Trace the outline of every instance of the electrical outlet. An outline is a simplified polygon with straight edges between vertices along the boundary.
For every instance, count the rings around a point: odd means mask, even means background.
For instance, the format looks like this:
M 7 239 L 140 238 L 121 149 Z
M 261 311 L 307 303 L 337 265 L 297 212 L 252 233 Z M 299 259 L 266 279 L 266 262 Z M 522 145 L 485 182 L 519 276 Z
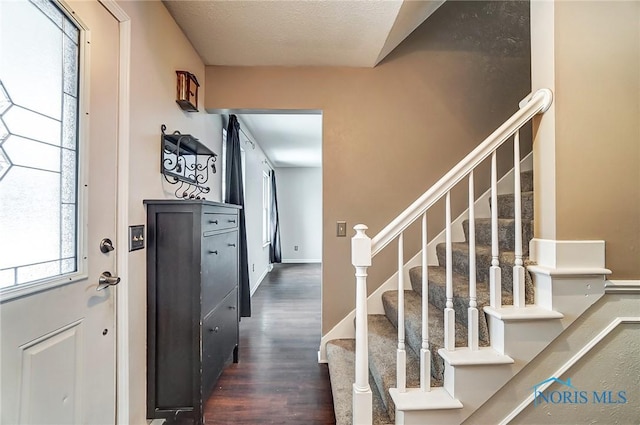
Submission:
M 346 237 L 347 233 L 347 225 L 346 221 L 338 221 L 337 224 L 337 236 L 340 237 Z
M 298 251 L 299 250 L 299 246 L 297 245 L 294 246 L 294 251 Z
M 252 272 L 255 272 L 255 264 L 252 264 Z

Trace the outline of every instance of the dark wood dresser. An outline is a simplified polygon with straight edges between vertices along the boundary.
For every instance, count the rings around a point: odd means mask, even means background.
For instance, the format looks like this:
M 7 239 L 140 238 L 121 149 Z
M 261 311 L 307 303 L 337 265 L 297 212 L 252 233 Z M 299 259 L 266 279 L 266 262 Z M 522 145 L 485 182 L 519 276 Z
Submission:
M 231 360 L 238 362 L 239 321 L 238 308 L 238 206 L 198 200 L 145 200 L 147 216 L 147 415 L 149 419 L 166 418 L 168 423 L 202 424 L 203 420 L 203 407 L 223 369 Z

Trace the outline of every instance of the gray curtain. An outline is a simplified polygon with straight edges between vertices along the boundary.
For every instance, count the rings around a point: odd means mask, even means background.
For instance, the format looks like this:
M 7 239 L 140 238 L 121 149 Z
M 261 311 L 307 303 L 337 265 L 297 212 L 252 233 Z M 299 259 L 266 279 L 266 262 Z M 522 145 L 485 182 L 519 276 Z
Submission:
M 239 135 L 240 125 L 235 115 L 230 115 L 227 131 L 227 145 L 225 162 L 226 166 L 226 197 L 224 201 L 231 204 L 239 205 L 243 208 L 239 210 L 239 308 L 241 317 L 251 317 L 251 311 L 250 286 L 249 280 L 246 231 L 244 201 L 241 151 Z
M 277 201 L 276 180 L 275 171 L 271 170 L 271 198 L 270 219 L 271 231 L 270 254 L 270 263 L 281 263 L 281 247 L 280 238 L 279 221 Z

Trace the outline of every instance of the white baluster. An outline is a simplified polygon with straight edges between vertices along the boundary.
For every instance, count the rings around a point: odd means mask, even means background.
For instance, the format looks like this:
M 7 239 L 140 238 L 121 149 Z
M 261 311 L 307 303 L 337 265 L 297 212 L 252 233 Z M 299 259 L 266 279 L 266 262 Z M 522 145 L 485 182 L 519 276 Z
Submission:
M 523 266 L 522 231 L 521 191 L 520 158 L 519 131 L 515 133 L 514 142 L 514 204 L 515 234 L 515 263 L 513 267 L 513 297 L 514 307 L 525 307 L 525 270 Z
M 369 384 L 368 347 L 367 302 L 367 290 L 366 285 L 367 269 L 371 264 L 371 240 L 366 234 L 367 226 L 361 224 L 355 226 L 356 234 L 352 239 L 352 263 L 356 270 L 356 321 L 355 328 L 356 336 L 355 371 L 355 381 L 352 392 L 353 396 L 352 407 L 354 424 L 372 424 L 372 393 Z
M 493 151 L 491 161 L 491 221 L 492 243 L 492 260 L 490 270 L 490 306 L 494 308 L 501 308 L 501 270 L 499 266 L 498 224 L 498 211 L 497 188 L 497 174 L 496 151 Z
M 451 211 L 450 192 L 447 192 L 446 197 L 446 226 L 445 230 L 446 238 L 446 306 L 444 312 L 444 347 L 446 350 L 453 351 L 455 350 L 455 311 L 453 308 L 453 301 L 452 250 L 451 223 Z
M 403 246 L 403 233 L 400 233 L 398 240 L 398 326 L 397 367 L 397 374 L 396 387 L 400 393 L 406 391 L 406 362 L 405 339 L 405 324 L 404 301 L 404 269 Z
M 470 350 L 478 350 L 478 314 L 476 288 L 476 251 L 475 228 L 475 210 L 474 179 L 473 169 L 469 175 L 469 226 L 468 230 L 469 252 L 469 299 L 470 297 L 468 312 L 468 346 Z
M 422 288 L 422 343 L 420 353 L 420 383 L 422 391 L 430 391 L 431 365 L 431 358 L 429 346 L 428 315 L 428 269 L 427 246 L 428 242 L 427 233 L 427 215 L 425 211 L 422 218 L 422 280 L 421 284 Z

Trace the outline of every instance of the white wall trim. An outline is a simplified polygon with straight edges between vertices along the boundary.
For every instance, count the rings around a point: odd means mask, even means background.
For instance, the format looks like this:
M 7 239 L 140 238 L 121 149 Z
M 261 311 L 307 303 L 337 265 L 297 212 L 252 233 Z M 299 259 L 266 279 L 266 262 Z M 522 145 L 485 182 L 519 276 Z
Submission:
M 282 263 L 287 264 L 294 264 L 313 263 L 320 263 L 323 261 L 320 259 L 282 259 Z
M 131 22 L 130 18 L 115 0 L 100 0 L 101 4 L 112 14 L 119 23 L 119 36 L 118 115 L 117 163 L 117 210 L 116 214 L 117 242 L 120 252 L 116 257 L 116 272 L 122 281 L 116 291 L 116 424 L 124 424 L 130 423 L 130 397 L 129 388 L 130 384 L 129 363 L 130 354 L 129 337 L 129 265 L 127 247 L 128 246 L 129 202 L 130 130 L 130 76 L 131 54 Z
M 601 240 L 554 240 L 533 238 L 530 244 L 530 258 L 543 268 L 554 269 L 605 269 L 605 241 Z
M 257 290 L 264 279 L 267 275 L 272 269 L 272 265 L 270 263 L 270 267 L 266 267 L 263 272 L 258 278 L 256 283 L 252 289 L 251 287 L 250 293 L 250 297 L 252 297 Z
M 320 347 L 318 353 L 318 359 L 319 363 L 327 363 L 326 348 L 327 342 L 334 339 L 350 339 L 355 338 L 355 327 L 354 323 L 355 317 L 355 309 L 354 309 L 325 335 L 321 339 Z
M 551 375 L 555 377 L 561 376 L 569 369 L 573 366 L 596 346 L 609 334 L 622 323 L 640 323 L 640 317 L 617 317 L 606 327 L 590 341 L 572 357 Z M 499 423 L 502 425 L 506 425 L 516 418 L 518 414 L 522 412 L 534 399 L 534 394 L 531 394 Z M 542 392 L 553 383 L 549 382 L 538 387 Z
M 607 280 L 605 283 L 605 293 L 633 293 L 640 294 L 640 280 Z

